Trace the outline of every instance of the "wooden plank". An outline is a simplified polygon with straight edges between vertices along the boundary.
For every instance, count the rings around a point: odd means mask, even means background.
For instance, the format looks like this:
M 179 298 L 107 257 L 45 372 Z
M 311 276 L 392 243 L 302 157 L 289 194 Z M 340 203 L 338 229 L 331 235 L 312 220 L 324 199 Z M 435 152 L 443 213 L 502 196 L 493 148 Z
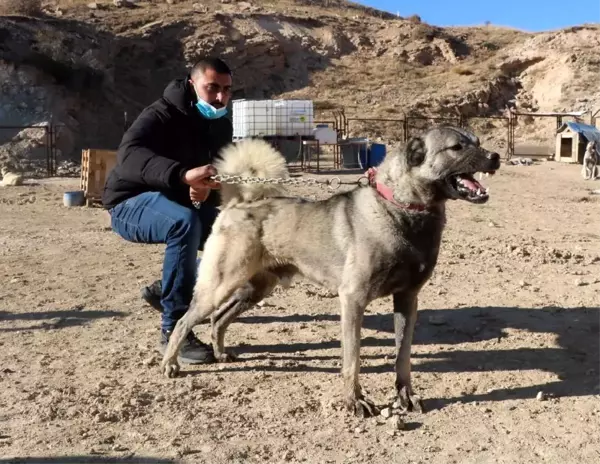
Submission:
M 90 206 L 100 201 L 106 178 L 108 174 L 116 164 L 116 151 L 96 149 L 82 149 L 81 177 L 80 182 L 81 188 L 84 192 L 86 199 L 86 204 Z

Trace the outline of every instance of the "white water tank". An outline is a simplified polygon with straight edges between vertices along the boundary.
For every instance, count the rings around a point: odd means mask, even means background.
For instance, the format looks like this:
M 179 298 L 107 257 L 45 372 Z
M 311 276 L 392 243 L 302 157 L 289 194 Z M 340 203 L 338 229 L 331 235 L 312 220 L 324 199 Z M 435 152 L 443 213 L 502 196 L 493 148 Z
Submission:
M 338 135 L 337 131 L 327 125 L 317 125 L 317 127 L 313 130 L 313 134 L 316 140 L 318 140 L 320 144 L 336 144 Z
M 275 136 L 309 136 L 313 134 L 314 125 L 313 102 L 309 100 L 248 100 L 242 99 L 232 101 L 233 111 L 232 119 L 234 131 L 233 138 Z
M 313 116 L 313 102 L 310 100 L 277 100 L 273 103 L 276 109 L 276 115 L 277 135 L 284 136 L 307 136 L 312 135 L 312 131 L 314 127 Z
M 268 136 L 276 135 L 276 115 L 274 106 L 272 100 L 233 100 L 233 115 L 232 119 L 234 131 L 233 136 L 236 138 Z

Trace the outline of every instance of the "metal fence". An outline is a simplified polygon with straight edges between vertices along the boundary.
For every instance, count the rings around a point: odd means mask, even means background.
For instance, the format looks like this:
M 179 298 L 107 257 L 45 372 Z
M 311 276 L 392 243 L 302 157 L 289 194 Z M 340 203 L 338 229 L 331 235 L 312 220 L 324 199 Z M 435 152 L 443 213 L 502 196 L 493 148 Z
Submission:
M 51 177 L 56 175 L 57 165 L 56 135 L 59 125 L 48 124 L 44 125 L 0 125 L 0 158 L 12 159 L 22 165 L 23 168 L 33 175 L 37 174 L 41 171 L 45 171 L 46 176 Z
M 387 142 L 401 141 L 405 142 L 434 124 L 449 124 L 472 129 L 486 146 L 491 146 L 508 160 L 515 154 L 515 130 L 522 125 L 527 124 L 526 118 L 543 117 L 548 118 L 548 134 L 563 121 L 560 115 L 539 115 L 528 113 L 509 112 L 507 116 L 491 116 L 455 117 L 414 115 L 401 113 L 399 118 L 370 118 L 348 117 L 343 109 L 331 111 L 333 117 L 322 120 L 314 120 L 315 124 L 327 124 L 337 133 L 338 144 L 321 145 L 311 137 L 269 137 L 269 141 L 284 154 L 291 170 L 314 171 L 348 169 L 352 168 L 345 159 L 344 150 L 363 150 L 362 146 L 348 147 L 354 139 L 362 139 L 355 143 L 361 144 L 363 139 L 380 139 Z M 53 123 L 40 126 L 32 125 L 12 125 L 0 126 L 0 161 L 13 151 L 19 153 L 26 168 L 36 175 L 43 171 L 49 178 L 57 175 L 57 159 L 56 136 L 62 125 Z M 124 131 L 130 126 L 131 120 L 124 112 Z M 26 131 L 41 131 L 42 135 L 22 134 Z M 28 137 L 36 141 L 28 146 L 26 141 Z
M 510 159 L 514 153 L 514 142 L 515 126 L 517 122 L 517 116 L 512 114 L 508 117 L 500 116 L 491 116 L 457 117 L 414 115 L 402 113 L 402 117 L 392 118 L 369 118 L 347 117 L 344 110 L 333 111 L 333 126 L 339 135 L 340 144 L 346 144 L 350 141 L 360 136 L 365 138 L 380 139 L 393 142 L 398 141 L 406 142 L 413 136 L 417 135 L 433 125 L 442 124 L 447 124 L 474 130 L 480 137 L 482 143 L 492 147 L 500 153 L 504 152 L 506 160 Z M 339 169 L 344 169 L 343 162 L 336 162 L 335 167 Z

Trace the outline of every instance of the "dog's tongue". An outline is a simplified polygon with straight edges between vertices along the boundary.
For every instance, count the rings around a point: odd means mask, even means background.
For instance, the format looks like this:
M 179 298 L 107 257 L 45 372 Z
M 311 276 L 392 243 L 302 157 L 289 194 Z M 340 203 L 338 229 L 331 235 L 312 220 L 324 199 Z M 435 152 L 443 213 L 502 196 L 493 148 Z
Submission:
M 483 186 L 478 182 L 471 176 L 461 175 L 463 176 L 459 176 L 459 177 L 461 184 L 473 191 L 476 191 L 480 189 L 483 190 Z

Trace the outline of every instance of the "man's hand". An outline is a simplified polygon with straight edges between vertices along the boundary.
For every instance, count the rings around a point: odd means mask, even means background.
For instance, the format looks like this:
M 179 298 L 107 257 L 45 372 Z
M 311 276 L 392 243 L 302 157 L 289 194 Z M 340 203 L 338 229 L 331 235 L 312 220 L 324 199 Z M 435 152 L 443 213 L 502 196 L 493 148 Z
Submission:
M 211 189 L 208 187 L 200 187 L 196 188 L 194 187 L 190 187 L 190 197 L 192 201 L 199 202 L 203 202 L 208 198 Z
M 210 179 L 210 177 L 216 175 L 217 171 L 211 164 L 192 169 L 186 171 L 182 178 L 183 182 L 190 186 L 193 190 L 201 190 L 218 189 L 221 185 L 217 182 Z

